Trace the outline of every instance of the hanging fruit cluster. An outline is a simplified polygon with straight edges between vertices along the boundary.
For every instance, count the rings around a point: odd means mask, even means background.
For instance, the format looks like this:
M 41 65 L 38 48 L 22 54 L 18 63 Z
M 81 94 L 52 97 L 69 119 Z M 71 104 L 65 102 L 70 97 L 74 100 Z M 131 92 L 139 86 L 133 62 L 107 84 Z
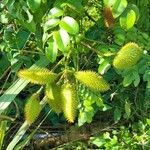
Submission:
M 21 70 L 18 72 L 18 76 L 31 82 L 36 84 L 45 85 L 45 95 L 47 98 L 47 102 L 52 109 L 52 110 L 58 114 L 63 112 L 64 116 L 68 122 L 72 123 L 74 122 L 77 115 L 78 101 L 77 89 L 78 85 L 82 84 L 88 88 L 92 91 L 100 92 L 104 92 L 110 89 L 110 87 L 108 83 L 103 79 L 103 77 L 92 71 L 79 71 L 75 72 L 68 70 L 70 71 L 65 71 L 59 74 L 59 75 L 50 71 L 47 69 L 42 68 L 39 68 L 35 69 L 27 69 Z M 41 107 L 39 103 L 39 96 L 36 95 L 38 94 L 33 94 L 26 104 L 25 109 L 25 116 L 26 120 L 29 124 L 33 123 L 39 114 L 41 110 Z M 74 77 L 71 81 L 69 78 L 69 76 Z M 78 83 L 79 80 L 79 84 Z
M 73 123 L 76 119 L 79 97 L 78 99 L 79 88 L 79 84 L 84 86 L 93 92 L 105 92 L 110 89 L 110 85 L 105 81 L 103 77 L 95 72 L 89 70 L 83 71 L 75 71 L 69 70 L 67 65 L 65 63 L 65 70 L 58 74 L 51 71 L 45 68 L 27 69 L 21 70 L 18 72 L 18 76 L 32 83 L 41 85 L 45 86 L 45 94 L 47 102 L 54 112 L 58 114 L 63 113 L 65 118 L 68 122 Z M 53 7 L 43 19 L 42 21 L 43 35 L 42 40 L 45 51 L 46 56 L 52 63 L 55 62 L 59 52 L 63 54 L 64 58 L 68 59 L 73 51 L 72 50 L 80 40 L 82 34 L 80 34 L 79 22 L 78 22 L 68 14 L 66 16 L 64 9 Z M 134 5 L 128 5 L 126 0 L 120 1 L 104 1 L 104 5 L 103 14 L 104 20 L 106 27 L 110 28 L 114 26 L 116 20 L 119 16 L 120 25 L 124 30 L 128 30 L 133 27 L 133 26 L 138 19 L 138 8 Z M 133 43 L 126 43 L 117 54 L 113 61 L 113 66 L 117 69 L 127 69 L 135 65 L 140 59 L 142 55 L 142 50 L 137 44 Z M 26 104 L 25 109 L 25 116 L 26 120 L 29 124 L 33 123 L 39 114 L 41 110 L 41 106 L 39 102 L 39 94 L 33 94 Z M 103 61 L 108 67 L 110 67 L 110 65 L 107 61 Z M 99 71 L 103 74 L 104 70 L 99 67 Z

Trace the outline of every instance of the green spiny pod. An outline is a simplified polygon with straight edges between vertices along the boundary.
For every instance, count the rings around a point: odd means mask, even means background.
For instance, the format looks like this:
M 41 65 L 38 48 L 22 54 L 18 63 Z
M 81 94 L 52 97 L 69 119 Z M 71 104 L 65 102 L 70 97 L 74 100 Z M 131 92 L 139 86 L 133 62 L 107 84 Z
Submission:
M 50 106 L 53 110 L 55 112 L 58 114 L 62 112 L 62 107 L 61 92 L 61 87 L 56 85 L 57 84 L 51 84 L 53 85 L 48 84 L 46 87 L 46 92 L 45 92 L 47 97 L 47 101 Z
M 94 91 L 97 91 L 104 92 L 110 89 L 110 87 L 108 83 L 104 80 L 102 76 L 98 75 L 96 72 L 90 71 L 79 71 L 75 73 L 75 76 L 77 80 L 78 80 L 83 84 L 89 88 Z
M 33 94 L 28 100 L 26 104 L 24 109 L 25 115 L 25 120 L 30 124 L 32 124 L 36 119 L 40 113 L 41 109 L 42 109 L 40 104 L 39 101 L 39 94 Z
M 114 58 L 113 62 L 113 66 L 118 69 L 127 69 L 131 67 L 137 63 L 140 59 L 142 55 L 142 50 L 137 44 L 130 42 L 129 44 L 128 42 L 125 46 L 124 45 L 118 53 L 116 57 Z
M 69 83 L 66 83 L 68 84 L 62 86 L 61 97 L 62 95 L 63 108 L 63 112 L 65 117 L 68 121 L 69 122 L 73 123 L 76 117 L 78 103 L 77 98 L 76 92 L 73 86 Z
M 41 84 L 44 85 L 42 84 L 52 83 L 56 80 L 57 76 L 58 75 L 54 73 L 45 68 L 38 68 L 34 69 L 25 69 L 21 70 L 18 72 L 18 76 L 33 83 L 37 84 Z

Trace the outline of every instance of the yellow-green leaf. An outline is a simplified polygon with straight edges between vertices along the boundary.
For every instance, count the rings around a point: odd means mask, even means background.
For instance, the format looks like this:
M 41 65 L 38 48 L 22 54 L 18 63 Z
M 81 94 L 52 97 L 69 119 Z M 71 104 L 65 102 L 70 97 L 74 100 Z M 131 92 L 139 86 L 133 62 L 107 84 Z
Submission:
M 47 57 L 50 61 L 51 62 L 53 63 L 53 61 L 54 63 L 57 57 L 58 51 L 56 42 L 54 41 L 52 37 L 47 41 L 48 47 L 45 48 L 45 53 Z
M 59 50 L 63 52 L 68 52 L 69 45 L 70 43 L 70 39 L 69 34 L 63 29 L 58 30 L 60 31 L 54 31 L 53 34 L 54 40 L 56 43 Z
M 79 33 L 79 27 L 78 23 L 74 18 L 67 16 L 65 16 L 60 22 L 59 24 L 61 28 L 62 28 L 68 32 L 69 33 L 74 35 Z

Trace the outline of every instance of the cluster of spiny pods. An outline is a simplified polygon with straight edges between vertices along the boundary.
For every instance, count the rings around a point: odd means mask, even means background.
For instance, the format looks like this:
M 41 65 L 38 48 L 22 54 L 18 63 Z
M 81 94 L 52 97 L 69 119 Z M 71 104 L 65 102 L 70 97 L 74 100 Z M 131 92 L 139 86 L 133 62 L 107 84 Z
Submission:
M 88 71 L 79 71 L 75 72 L 69 71 L 69 74 L 71 72 L 71 77 L 73 76 L 74 80 L 73 78 L 71 82 L 68 78 L 62 82 L 58 82 L 62 79 L 62 76 L 66 77 L 70 75 L 59 74 L 54 73 L 47 69 L 43 68 L 39 68 L 35 69 L 28 69 L 20 70 L 18 73 L 19 77 L 23 78 L 35 84 L 45 85 L 45 94 L 47 101 L 47 102 L 56 114 L 63 113 L 67 121 L 73 123 L 76 117 L 78 105 L 77 86 L 76 86 L 78 82 L 79 82 L 84 85 L 88 88 L 93 91 L 100 92 L 104 92 L 110 89 L 110 85 L 105 81 L 103 77 L 95 72 L 87 70 Z M 113 66 L 117 69 L 127 69 L 135 65 L 140 59 L 142 55 L 142 51 L 141 49 L 137 44 L 133 43 L 129 43 L 124 46 L 121 49 L 116 56 L 113 61 Z M 39 102 L 39 94 L 33 94 L 30 98 L 26 104 L 25 109 L 25 116 L 26 120 L 29 124 L 33 123 L 39 114 L 41 110 L 41 106 Z
M 78 102 L 76 84 L 73 83 L 67 80 L 65 83 L 61 84 L 57 84 L 59 80 L 61 77 L 57 74 L 52 72 L 47 69 L 43 68 L 40 68 L 36 69 L 28 69 L 20 70 L 18 74 L 21 77 L 28 80 L 33 83 L 44 85 L 45 85 L 45 94 L 47 98 L 47 101 L 50 106 L 53 110 L 55 112 L 58 114 L 63 112 L 64 115 L 68 122 L 74 122 L 76 116 L 78 104 Z M 79 81 L 85 85 L 92 90 L 97 91 L 103 92 L 108 90 L 110 88 L 108 83 L 100 76 L 94 72 L 90 71 L 79 71 L 74 73 L 74 77 Z M 41 109 L 38 98 L 38 94 L 33 94 L 27 103 L 25 107 L 25 117 L 27 121 L 31 124 L 36 118 L 41 110 Z

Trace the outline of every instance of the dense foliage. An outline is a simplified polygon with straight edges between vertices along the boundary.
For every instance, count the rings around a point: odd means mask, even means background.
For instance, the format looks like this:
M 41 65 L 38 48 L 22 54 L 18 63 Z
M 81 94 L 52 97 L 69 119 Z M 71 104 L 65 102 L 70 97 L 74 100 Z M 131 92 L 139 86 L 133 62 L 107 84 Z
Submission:
M 43 0 L 2 0 L 0 4 L 0 95 L 0 149 L 22 149 L 27 147 L 27 149 L 48 149 L 57 146 L 63 149 L 105 149 L 109 150 L 132 149 L 141 149 L 146 150 L 150 149 L 150 43 L 150 0 L 105 0 L 101 1 L 95 0 L 55 0 L 51 1 Z M 54 145 L 46 138 L 43 139 L 43 144 L 37 141 L 41 139 L 41 134 L 52 136 Z M 59 143 L 56 137 L 61 135 L 65 142 Z M 81 129 L 84 135 L 79 137 Z M 59 132 L 54 132 L 56 128 Z M 86 130 L 88 125 L 89 131 Z M 96 126 L 92 127 L 96 122 Z M 67 138 L 63 138 L 67 134 Z M 67 145 L 60 145 L 65 143 Z

